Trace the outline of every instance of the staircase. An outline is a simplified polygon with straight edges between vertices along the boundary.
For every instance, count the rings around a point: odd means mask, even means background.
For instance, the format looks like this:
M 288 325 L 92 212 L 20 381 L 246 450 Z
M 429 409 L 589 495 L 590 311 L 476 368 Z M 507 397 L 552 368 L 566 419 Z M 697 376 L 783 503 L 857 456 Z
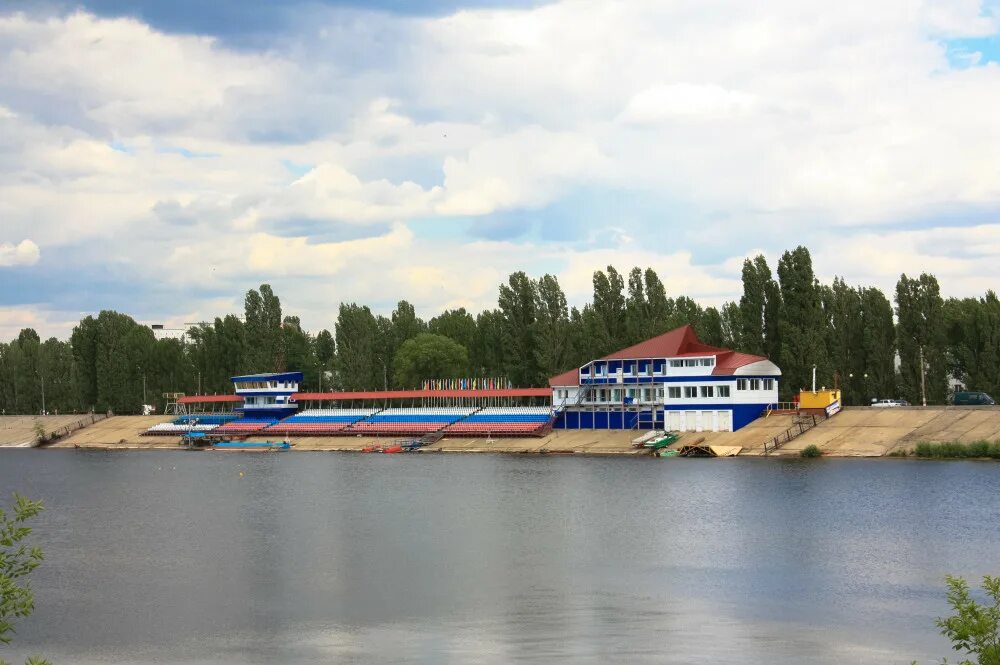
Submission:
M 780 434 L 769 440 L 765 441 L 763 446 L 764 454 L 768 455 L 802 434 L 811 429 L 824 420 L 829 418 L 824 415 L 806 414 L 798 417 L 793 425 Z

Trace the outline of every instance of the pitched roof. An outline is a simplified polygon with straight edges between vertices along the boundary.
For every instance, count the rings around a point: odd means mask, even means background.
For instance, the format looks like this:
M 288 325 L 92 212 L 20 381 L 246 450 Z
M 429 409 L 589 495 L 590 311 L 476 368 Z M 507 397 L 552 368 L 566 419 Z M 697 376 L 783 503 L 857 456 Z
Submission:
M 674 357 L 686 354 L 701 355 L 708 355 L 728 351 L 721 348 L 709 346 L 700 342 L 695 334 L 691 325 L 685 325 L 603 357 L 602 360 Z
M 573 369 L 549 379 L 549 383 L 550 387 L 573 386 L 579 386 L 579 369 Z
M 716 355 L 716 363 L 712 373 L 714 375 L 732 375 L 737 368 L 756 362 L 767 360 L 767 357 L 733 351 L 727 351 L 727 353 Z
M 731 375 L 738 368 L 749 364 L 768 359 L 762 356 L 734 351 L 705 344 L 699 341 L 691 325 L 685 325 L 655 337 L 605 356 L 598 360 L 625 360 L 649 358 L 672 358 L 688 356 L 715 356 L 716 361 L 712 375 Z M 579 385 L 579 369 L 574 369 L 549 379 L 550 387 Z

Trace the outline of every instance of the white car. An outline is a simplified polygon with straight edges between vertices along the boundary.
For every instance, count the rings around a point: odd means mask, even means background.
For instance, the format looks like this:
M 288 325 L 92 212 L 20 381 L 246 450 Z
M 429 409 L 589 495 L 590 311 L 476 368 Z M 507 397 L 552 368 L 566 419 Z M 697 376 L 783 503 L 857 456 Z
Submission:
M 876 408 L 887 408 L 907 406 L 910 404 L 904 400 L 883 399 L 881 400 L 872 400 L 871 407 Z

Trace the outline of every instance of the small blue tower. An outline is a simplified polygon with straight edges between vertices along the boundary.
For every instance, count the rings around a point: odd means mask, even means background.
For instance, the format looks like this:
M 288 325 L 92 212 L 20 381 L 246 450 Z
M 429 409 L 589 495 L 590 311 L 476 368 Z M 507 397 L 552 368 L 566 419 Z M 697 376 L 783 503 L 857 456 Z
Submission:
M 236 395 L 243 398 L 243 406 L 239 408 L 247 419 L 281 419 L 296 413 L 297 403 L 291 398 L 298 390 L 303 377 L 302 372 L 286 372 L 284 373 L 267 373 L 232 377 Z

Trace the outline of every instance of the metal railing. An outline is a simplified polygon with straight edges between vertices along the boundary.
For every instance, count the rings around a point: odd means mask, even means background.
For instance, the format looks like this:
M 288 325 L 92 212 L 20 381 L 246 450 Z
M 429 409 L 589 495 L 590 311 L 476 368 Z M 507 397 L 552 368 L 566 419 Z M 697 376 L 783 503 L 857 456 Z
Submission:
M 764 442 L 763 448 L 765 456 L 776 450 L 798 436 L 811 429 L 829 417 L 822 415 L 809 414 L 802 417 L 793 425 L 780 434 Z

